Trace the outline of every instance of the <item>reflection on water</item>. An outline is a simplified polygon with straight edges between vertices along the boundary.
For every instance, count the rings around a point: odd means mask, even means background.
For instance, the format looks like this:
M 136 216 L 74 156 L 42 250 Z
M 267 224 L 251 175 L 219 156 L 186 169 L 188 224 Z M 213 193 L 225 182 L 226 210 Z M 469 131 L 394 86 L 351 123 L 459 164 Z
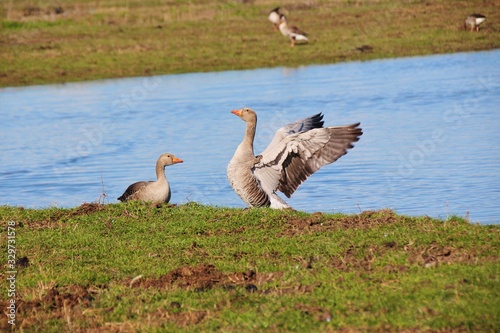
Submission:
M 297 210 L 352 213 L 372 209 L 391 208 L 402 214 L 442 217 L 455 214 L 485 223 L 499 222 L 500 157 L 498 128 L 500 124 L 500 51 L 492 51 L 319 66 L 311 66 L 294 69 L 281 68 L 163 76 L 5 89 L 0 90 L 1 139 L 0 204 L 34 207 L 60 206 L 69 207 L 97 200 L 104 190 L 112 203 L 130 183 L 140 180 L 153 180 L 156 159 L 162 152 L 170 152 L 183 159 L 185 163 L 165 169 L 173 190 L 172 203 L 192 201 L 221 206 L 244 207 L 244 203 L 232 191 L 225 177 L 226 166 L 243 135 L 245 124 L 229 111 L 246 106 L 258 111 L 259 119 L 255 153 L 264 149 L 277 128 L 287 123 L 321 111 L 325 114 L 325 125 L 341 125 L 361 121 L 364 134 L 354 149 L 334 164 L 325 167 L 306 181 L 288 201 Z

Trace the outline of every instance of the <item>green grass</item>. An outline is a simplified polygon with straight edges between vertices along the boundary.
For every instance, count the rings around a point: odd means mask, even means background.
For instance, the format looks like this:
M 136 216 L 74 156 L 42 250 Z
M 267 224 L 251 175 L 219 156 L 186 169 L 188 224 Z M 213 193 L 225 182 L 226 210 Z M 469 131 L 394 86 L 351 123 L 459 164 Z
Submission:
M 17 328 L 29 332 L 139 331 L 144 332 L 268 331 L 327 332 L 456 331 L 499 332 L 499 226 L 475 226 L 460 218 L 444 220 L 401 216 L 387 210 L 350 215 L 313 214 L 265 209 L 242 210 L 193 204 L 155 208 L 141 203 L 105 205 L 86 204 L 76 208 L 34 210 L 0 206 L 1 250 L 7 260 L 8 221 L 15 222 L 17 258 L 28 257 L 29 266 L 16 265 Z M 278 3 L 262 0 L 247 4 L 236 1 L 163 1 L 159 0 L 34 2 L 8 0 L 0 4 L 0 87 L 162 74 L 289 66 L 492 49 L 499 48 L 500 3 L 478 1 L 310 1 L 284 0 L 279 2 L 289 19 L 310 34 L 310 44 L 293 48 L 278 32 L 273 32 L 266 13 Z M 478 34 L 461 30 L 463 18 L 474 11 L 489 17 Z M 8 290 L 8 265 L 4 265 L 0 289 Z M 3 291 L 0 306 L 5 310 L 11 298 Z M 11 329 L 5 317 L 1 318 L 0 329 Z M 65 14 L 55 15 L 55 5 L 62 5 Z M 356 47 L 371 45 L 372 51 L 361 52 Z
M 232 209 L 191 204 L 153 208 L 146 204 L 131 203 L 107 205 L 88 204 L 72 209 L 53 208 L 37 210 L 0 206 L 0 216 L 5 229 L 9 221 L 15 221 L 17 258 L 27 256 L 29 267 L 19 267 L 16 279 L 17 324 L 29 332 L 71 332 L 88 330 L 109 331 L 177 332 L 182 331 L 199 332 L 312 331 L 474 331 L 499 331 L 499 227 L 473 225 L 460 218 L 452 217 L 447 220 L 401 216 L 386 210 L 355 215 L 307 213 L 266 209 Z M 2 234 L 1 251 L 7 256 L 7 229 Z M 2 292 L 2 309 L 10 299 Z M 2 290 L 8 290 L 5 276 L 1 284 Z M 1 328 L 9 328 L 3 318 Z
M 58 2 L 64 10 L 64 14 L 54 14 L 55 2 L 3 1 L 0 11 L 1 24 L 0 37 L 0 87 L 78 81 L 108 78 L 194 72 L 200 72 L 284 66 L 292 67 L 310 64 L 324 64 L 348 61 L 494 49 L 500 47 L 500 4 L 478 0 L 446 1 L 333 1 L 321 0 L 313 1 L 283 0 L 280 4 L 290 21 L 309 33 L 311 42 L 307 45 L 291 48 L 288 41 L 278 32 L 273 32 L 266 15 L 277 3 L 273 1 L 259 0 L 248 3 L 237 1 L 117 1 L 107 0 L 91 2 L 78 0 Z M 462 30 L 463 19 L 472 12 L 481 12 L 488 17 L 479 34 Z M 356 48 L 369 44 L 373 50 L 362 52 Z

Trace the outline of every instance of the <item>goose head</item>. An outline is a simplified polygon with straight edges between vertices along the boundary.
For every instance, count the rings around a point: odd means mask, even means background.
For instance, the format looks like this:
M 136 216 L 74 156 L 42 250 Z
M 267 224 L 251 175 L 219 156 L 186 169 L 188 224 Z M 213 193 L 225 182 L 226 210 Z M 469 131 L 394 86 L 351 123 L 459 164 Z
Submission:
M 159 157 L 158 162 L 159 165 L 164 168 L 166 166 L 167 166 L 179 163 L 183 163 L 183 160 L 179 158 L 178 158 L 172 154 L 168 153 L 164 153 Z
M 285 15 L 282 14 L 280 17 L 279 22 L 280 26 L 282 23 L 287 23 L 287 19 Z
M 256 122 L 257 120 L 257 116 L 255 112 L 250 108 L 241 108 L 243 109 L 235 110 L 234 110 L 230 112 L 236 115 L 246 122 Z

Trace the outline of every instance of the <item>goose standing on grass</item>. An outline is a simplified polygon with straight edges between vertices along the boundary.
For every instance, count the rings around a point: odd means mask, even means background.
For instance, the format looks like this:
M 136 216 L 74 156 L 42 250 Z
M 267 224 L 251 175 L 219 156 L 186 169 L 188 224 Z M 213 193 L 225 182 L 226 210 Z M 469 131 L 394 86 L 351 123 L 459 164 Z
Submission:
M 304 32 L 297 27 L 295 26 L 288 26 L 287 19 L 285 15 L 281 15 L 280 19 L 279 28 L 280 32 L 291 41 L 291 47 L 294 47 L 296 41 L 304 42 L 308 42 L 307 33 Z
M 170 202 L 171 194 L 169 183 L 165 175 L 165 167 L 171 165 L 184 162 L 182 160 L 169 153 L 163 153 L 158 159 L 156 163 L 156 171 L 157 181 L 143 181 L 137 182 L 129 186 L 121 196 L 117 199 L 123 202 L 134 200 L 149 202 L 155 205 Z
M 277 31 L 279 26 L 281 13 L 279 11 L 280 7 L 276 7 L 270 11 L 268 18 L 269 20 L 273 25 L 274 32 L 275 31 Z
M 479 14 L 475 13 L 470 15 L 465 19 L 464 24 L 464 30 L 470 29 L 471 33 L 474 30 L 479 31 L 479 26 L 486 20 L 486 16 Z
M 234 190 L 249 207 L 256 207 L 269 206 L 276 209 L 291 208 L 282 198 L 277 195 L 276 191 L 282 192 L 289 198 L 299 186 L 305 180 L 323 166 L 332 163 L 347 153 L 348 149 L 353 148 L 353 143 L 358 141 L 362 133 L 359 123 L 343 126 L 323 127 L 323 115 L 319 113 L 310 117 L 300 120 L 280 128 L 267 148 L 257 157 L 254 154 L 253 144 L 256 131 L 257 119 L 256 113 L 249 107 L 230 111 L 246 122 L 246 132 L 243 140 L 237 149 L 227 168 L 227 175 L 230 183 Z

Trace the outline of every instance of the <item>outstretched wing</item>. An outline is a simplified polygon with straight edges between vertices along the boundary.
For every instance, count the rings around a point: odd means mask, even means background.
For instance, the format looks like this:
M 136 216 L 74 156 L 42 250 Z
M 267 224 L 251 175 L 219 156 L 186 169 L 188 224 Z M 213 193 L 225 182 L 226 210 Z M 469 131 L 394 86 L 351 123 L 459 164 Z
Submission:
M 296 121 L 278 129 L 273 138 L 271 142 L 265 150 L 260 154 L 263 156 L 267 154 L 283 141 L 284 138 L 290 135 L 302 132 L 308 131 L 315 128 L 322 128 L 324 123 L 322 114 L 318 113 L 309 117 Z
M 334 162 L 347 153 L 347 150 L 353 148 L 353 143 L 358 141 L 363 132 L 358 126 L 361 124 L 357 123 L 348 126 L 330 127 L 322 129 L 315 129 L 298 136 L 296 142 L 292 147 L 283 162 L 281 176 L 279 182 L 278 190 L 282 192 L 288 197 L 292 195 L 302 182 L 325 165 L 329 164 Z
M 300 184 L 324 165 L 332 163 L 342 156 L 346 154 L 348 149 L 353 147 L 352 143 L 358 141 L 362 133 L 359 123 L 350 125 L 324 128 L 314 128 L 308 131 L 295 133 L 284 137 L 280 142 L 272 146 L 271 145 L 263 152 L 260 162 L 255 165 L 254 169 L 254 173 L 259 180 L 264 190 L 269 191 L 279 190 L 289 197 L 293 194 Z
M 284 139 L 292 135 L 308 131 L 315 128 L 322 128 L 324 123 L 322 112 L 309 117 L 296 121 L 280 128 L 276 132 L 271 142 L 267 147 L 260 155 L 263 157 L 258 167 L 253 169 L 252 171 L 263 189 L 267 193 L 271 193 L 277 190 L 282 169 L 280 163 L 286 151 L 283 148 L 283 143 Z M 262 162 L 265 158 L 266 163 Z

